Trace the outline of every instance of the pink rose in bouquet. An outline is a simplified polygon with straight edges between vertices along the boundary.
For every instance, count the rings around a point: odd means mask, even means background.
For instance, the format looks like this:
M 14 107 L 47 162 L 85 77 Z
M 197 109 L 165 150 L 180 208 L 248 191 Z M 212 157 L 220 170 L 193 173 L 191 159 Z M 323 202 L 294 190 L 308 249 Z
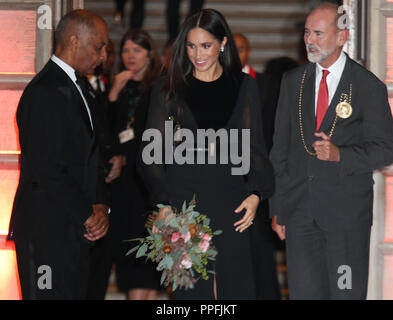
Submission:
M 177 241 L 181 238 L 182 234 L 178 232 L 174 232 L 171 237 L 171 242 L 173 243 Z
M 209 247 L 209 241 L 203 240 L 199 243 L 199 246 L 202 251 L 202 252 L 206 252 Z
M 202 236 L 202 240 L 206 241 L 210 241 L 212 238 L 209 234 L 205 234 Z
M 181 264 L 181 265 L 184 269 L 188 269 L 192 267 L 192 262 L 188 255 L 186 254 L 185 254 L 182 259 Z
M 190 240 L 191 236 L 190 232 L 186 232 L 188 233 L 182 235 L 182 237 L 185 243 L 186 243 Z

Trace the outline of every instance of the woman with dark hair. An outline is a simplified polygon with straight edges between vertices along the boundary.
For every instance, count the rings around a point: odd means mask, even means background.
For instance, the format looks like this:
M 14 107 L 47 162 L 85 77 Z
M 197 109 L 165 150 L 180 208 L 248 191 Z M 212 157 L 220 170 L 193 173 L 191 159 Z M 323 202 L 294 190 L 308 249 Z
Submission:
M 127 251 L 134 245 L 123 240 L 145 236 L 145 228 L 146 214 L 148 210 L 148 197 L 146 189 L 136 170 L 136 159 L 141 142 L 141 138 L 145 125 L 151 90 L 153 83 L 159 76 L 161 67 L 157 50 L 153 41 L 147 32 L 139 29 L 131 29 L 126 33 L 121 42 L 121 72 L 115 76 L 108 96 L 110 112 L 114 115 L 113 132 L 116 140 L 114 154 L 123 155 L 124 162 L 117 167 L 121 172 L 120 177 L 112 181 L 109 175 L 106 181 L 111 183 L 112 200 L 111 205 L 111 234 L 117 252 L 116 257 L 116 276 L 119 290 L 128 293 L 128 298 L 134 300 L 155 299 L 159 288 L 159 276 L 152 264 L 147 264 L 141 259 L 137 259 L 133 256 L 126 256 Z
M 250 231 L 260 200 L 270 197 L 274 190 L 273 171 L 265 150 L 261 125 L 260 104 L 255 80 L 241 71 L 241 66 L 232 34 L 223 16 L 214 9 L 205 9 L 190 17 L 185 21 L 174 44 L 173 58 L 168 74 L 157 83 L 152 92 L 146 129 L 155 129 L 160 131 L 164 141 L 173 141 L 173 137 L 167 137 L 165 120 L 172 119 L 176 128 L 180 128 L 180 137 L 184 138 L 182 130 L 187 129 L 192 132 L 194 137 L 203 130 L 210 129 L 216 134 L 214 141 L 199 141 L 185 149 L 186 161 L 183 165 L 175 159 L 178 155 L 175 146 L 173 156 L 175 160 L 162 164 L 157 163 L 147 164 L 146 154 L 142 148 L 142 176 L 150 193 L 152 204 L 168 204 L 180 209 L 183 201 L 189 201 L 196 194 L 196 210 L 210 217 L 213 231 L 219 229 L 224 232 L 213 239 L 218 251 L 217 260 L 207 268 L 216 272 L 216 276 L 210 276 L 209 280 L 199 280 L 193 289 L 187 290 L 179 289 L 174 292 L 174 299 L 256 299 L 255 269 L 253 264 Z M 240 164 L 232 160 L 235 152 L 238 157 L 238 151 L 242 150 L 243 156 L 248 147 L 249 152 L 245 157 L 239 172 L 234 173 L 233 166 Z M 163 220 L 169 208 L 159 209 L 157 220 Z M 173 148 L 166 144 L 163 149 L 162 159 L 166 158 Z M 212 154 L 217 156 L 218 162 L 210 163 Z M 223 142 L 222 135 L 227 136 L 229 141 Z M 160 232 L 155 225 L 152 232 Z M 230 149 L 231 156 L 224 153 Z M 144 148 L 148 142 L 142 142 Z M 222 161 L 225 156 L 228 161 Z M 192 161 L 196 157 L 198 161 Z

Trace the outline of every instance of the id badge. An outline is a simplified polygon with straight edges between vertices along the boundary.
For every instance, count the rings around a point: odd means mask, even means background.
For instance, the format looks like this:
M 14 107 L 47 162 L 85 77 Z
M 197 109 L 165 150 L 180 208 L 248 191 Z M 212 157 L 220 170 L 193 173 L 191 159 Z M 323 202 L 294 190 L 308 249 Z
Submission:
M 135 136 L 133 128 L 129 128 L 119 133 L 119 140 L 121 144 L 122 144 L 129 141 L 134 139 L 135 137 Z

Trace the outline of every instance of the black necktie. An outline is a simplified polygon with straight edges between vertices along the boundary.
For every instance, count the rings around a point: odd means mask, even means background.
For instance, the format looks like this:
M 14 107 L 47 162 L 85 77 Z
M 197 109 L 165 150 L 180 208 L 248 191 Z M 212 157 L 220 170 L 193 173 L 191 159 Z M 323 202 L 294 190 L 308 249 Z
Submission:
M 90 85 L 87 78 L 81 74 L 77 71 L 75 71 L 76 81 L 77 85 L 78 84 L 81 89 L 83 94 L 87 101 L 90 99 L 91 95 Z
M 102 94 L 101 85 L 101 81 L 100 76 L 96 76 L 96 83 L 97 87 L 96 91 L 98 94 L 98 95 Z
M 76 81 L 76 82 L 81 89 L 82 93 L 85 98 L 87 103 L 87 107 L 88 107 L 90 111 L 93 106 L 94 100 L 93 102 L 94 96 L 94 94 L 92 97 L 92 95 L 89 82 L 88 82 L 87 78 L 77 71 L 75 71 Z M 91 124 L 89 116 L 87 114 L 89 127 L 91 128 Z M 84 115 L 85 120 L 86 120 L 85 116 L 87 111 L 86 109 L 82 114 Z

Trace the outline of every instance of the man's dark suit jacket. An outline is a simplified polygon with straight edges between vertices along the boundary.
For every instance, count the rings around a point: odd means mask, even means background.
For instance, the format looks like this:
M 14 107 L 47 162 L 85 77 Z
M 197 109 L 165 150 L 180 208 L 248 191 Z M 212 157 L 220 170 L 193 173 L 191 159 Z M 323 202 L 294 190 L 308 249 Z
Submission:
M 93 212 L 92 204 L 107 203 L 104 179 L 94 132 L 92 131 L 87 111 L 81 96 L 74 83 L 60 67 L 50 60 L 43 69 L 29 84 L 24 91 L 17 109 L 17 120 L 21 150 L 20 179 L 14 202 L 11 228 L 14 234 L 23 299 L 69 298 L 74 299 L 84 298 L 87 279 L 89 241 L 82 236 L 86 232 L 84 223 Z M 39 265 L 48 265 L 52 271 L 52 289 L 41 289 L 36 286 L 41 275 L 36 273 Z
M 339 102 L 341 93 L 349 93 L 352 83 L 352 115 L 345 120 L 339 117 L 331 140 L 340 149 L 340 162 L 322 161 L 306 153 L 300 134 L 299 123 L 299 90 L 303 72 L 307 69 L 302 100 L 302 119 L 305 141 L 309 149 L 313 151 L 311 144 L 318 139 L 315 135 L 315 64 L 309 63 L 286 73 L 283 78 L 277 112 L 273 148 L 270 155 L 275 170 L 276 180 L 276 194 L 270 200 L 270 216 L 278 215 L 278 223 L 284 225 L 296 210 L 315 208 L 315 214 L 328 224 L 364 222 L 372 224 L 373 184 L 372 174 L 374 170 L 393 163 L 393 124 L 391 112 L 388 102 L 386 86 L 374 75 L 347 56 L 346 64 L 334 97 L 323 120 L 320 130 L 328 134 L 334 122 L 336 106 Z

